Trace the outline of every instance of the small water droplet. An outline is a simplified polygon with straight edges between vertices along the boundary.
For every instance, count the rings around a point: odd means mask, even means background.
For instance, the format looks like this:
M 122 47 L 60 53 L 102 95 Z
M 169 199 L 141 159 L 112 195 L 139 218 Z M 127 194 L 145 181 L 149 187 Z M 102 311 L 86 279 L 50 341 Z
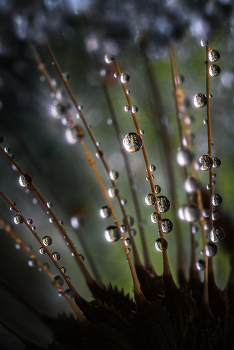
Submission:
M 129 247 L 130 245 L 131 247 L 131 239 L 130 238 L 126 238 L 124 241 L 125 246 Z
M 52 223 L 55 221 L 53 217 L 51 217 L 50 219 L 49 217 L 49 222 Z
M 20 175 L 19 180 L 19 184 L 23 187 L 27 187 L 31 185 L 32 183 L 32 177 L 28 174 L 22 174 L 24 175 Z
M 65 291 L 68 298 L 70 299 L 74 298 L 74 291 L 72 289 L 68 289 Z
M 151 164 L 150 167 L 150 171 L 152 172 L 156 171 L 156 166 L 153 164 Z
M 134 114 L 138 112 L 139 109 L 138 108 L 136 105 L 133 105 L 131 109 L 132 113 L 134 113 Z
M 210 239 L 213 243 L 217 243 L 221 241 L 225 238 L 225 233 L 223 229 L 219 227 L 213 227 L 211 231 L 210 232 Z
M 156 202 L 156 198 L 153 194 L 149 194 L 147 195 L 146 195 L 145 199 L 145 203 L 150 206 L 155 204 Z
M 42 240 L 44 245 L 44 246 L 48 246 L 52 244 L 52 238 L 49 236 L 45 236 L 45 238 L 44 236 Z
M 95 155 L 96 155 L 97 160 L 98 159 L 101 159 L 103 156 L 103 151 L 99 150 L 98 150 Z
M 204 125 L 207 125 L 208 124 L 208 120 L 206 119 L 204 119 L 203 122 Z
M 135 152 L 139 151 L 142 147 L 143 143 L 142 144 L 142 139 L 138 134 L 134 133 L 129 133 L 124 137 L 123 142 L 124 148 L 129 152 Z
M 14 216 L 14 223 L 18 225 L 18 224 L 22 224 L 24 221 L 23 215 L 22 217 L 20 214 L 18 214 Z
M 61 267 L 61 271 L 64 273 L 66 273 L 66 268 L 65 267 Z
M 124 217 L 123 222 L 125 225 L 128 225 L 128 223 L 131 228 L 133 226 L 135 221 L 133 217 L 130 215 L 126 215 L 128 216 Z
M 125 84 L 125 83 L 129 82 L 130 78 L 130 76 L 126 73 L 122 73 L 120 77 L 121 83 Z
M 158 238 L 155 243 L 155 246 L 156 250 L 160 251 L 158 252 L 162 252 L 166 250 L 167 250 L 168 245 L 167 241 L 163 238 Z
M 164 213 L 168 211 L 170 209 L 171 205 L 169 198 L 168 198 L 165 196 L 161 196 L 157 197 L 158 206 L 159 210 L 160 213 Z
M 114 242 L 118 241 L 120 239 L 121 235 L 119 228 L 116 226 L 109 226 L 105 231 L 105 237 L 107 241 L 111 243 Z
M 115 60 L 115 55 L 105 55 L 105 62 L 108 64 L 110 64 L 114 62 Z
M 71 219 L 71 226 L 75 229 L 77 229 L 80 225 L 79 218 L 76 216 L 72 216 Z
M 199 210 L 199 209 L 197 205 L 187 205 L 186 207 L 185 205 L 184 212 L 184 216 L 186 221 L 189 222 L 195 222 L 199 220 L 199 215 L 200 217 Z
M 198 271 L 203 271 L 205 268 L 205 264 L 204 260 L 201 259 L 196 262 L 196 267 Z
M 127 96 L 128 95 L 132 92 L 131 91 L 127 89 L 126 92 Z
M 59 253 L 58 252 L 54 252 L 52 255 L 54 260 L 58 261 L 59 259 L 60 261 L 60 257 L 61 257 Z
M 173 229 L 173 222 L 171 220 L 167 219 L 162 219 L 161 221 L 162 229 L 163 233 L 170 233 Z
M 159 185 L 155 185 L 155 190 L 156 194 L 159 194 L 161 191 L 161 187 Z
M 210 257 L 214 257 L 217 253 L 218 252 L 218 248 L 217 245 L 211 242 L 210 242 L 206 244 L 205 248 L 205 252 L 206 256 Z
M 216 221 L 219 217 L 219 215 L 216 211 L 215 213 L 212 213 L 212 221 Z
M 208 57 L 210 62 L 217 62 L 220 58 L 220 52 L 217 50 L 213 49 L 209 51 Z
M 213 159 L 212 157 L 213 163 L 212 167 L 215 168 L 219 168 L 221 164 L 221 160 L 219 158 L 215 157 Z
M 191 230 L 192 234 L 196 234 L 199 230 L 198 226 L 194 225 L 192 225 Z
M 29 218 L 27 221 L 28 224 L 31 225 L 33 224 L 33 220 Z
M 176 159 L 178 164 L 183 167 L 186 166 L 190 165 L 193 159 L 193 154 L 189 149 L 183 148 L 184 149 L 179 149 L 177 153 Z
M 211 198 L 211 202 L 213 206 L 218 206 L 222 204 L 222 197 L 218 194 L 214 194 Z
M 53 206 L 52 202 L 47 202 L 47 207 L 50 208 Z
M 63 76 L 66 81 L 68 81 L 70 78 L 71 77 L 70 73 L 66 72 L 62 74 L 64 75 Z
M 199 93 L 195 95 L 194 98 L 194 103 L 195 107 L 200 108 L 201 108 L 205 107 L 207 103 L 207 99 L 205 95 L 203 93 Z
M 126 205 L 127 204 L 127 200 L 125 199 L 121 199 L 121 205 Z
M 125 105 L 124 107 L 124 111 L 127 112 L 131 111 L 130 110 L 130 106 L 129 105 Z
M 64 280 L 60 275 L 57 275 L 53 276 L 54 281 L 58 284 L 60 285 L 58 286 L 63 286 L 64 282 Z
M 208 221 L 206 221 L 203 225 L 203 229 L 206 231 L 210 231 L 212 227 L 211 223 Z
M 31 268 L 32 267 L 36 266 L 37 262 L 36 263 L 36 259 L 31 258 L 29 259 L 28 260 L 28 264 Z
M 127 232 L 128 230 L 128 229 L 127 225 L 124 225 L 124 224 L 120 226 L 120 230 L 122 234 Z
M 209 41 L 205 39 L 201 39 L 200 43 L 202 47 L 207 47 L 209 43 Z
M 151 214 L 151 221 L 154 223 L 158 223 L 159 219 L 159 214 L 158 216 L 157 212 L 155 212 Z
M 36 226 L 31 226 L 31 228 L 34 232 L 36 230 Z
M 211 169 L 212 165 L 213 165 L 213 161 L 211 157 L 207 155 L 204 155 L 200 157 L 198 161 L 200 165 L 200 170 L 205 171 L 209 171 L 207 170 Z
M 187 178 L 184 183 L 184 187 L 187 193 L 194 193 L 201 188 L 201 184 L 199 180 L 200 179 L 198 179 L 194 177 L 191 176 L 187 177 Z
M 100 216 L 103 218 L 107 218 L 111 216 L 111 209 L 107 206 L 105 206 L 101 208 L 100 211 Z
M 15 247 L 17 250 L 21 249 L 21 246 L 18 242 L 17 244 L 16 242 Z
M 110 188 L 108 190 L 108 194 L 110 198 L 113 198 L 117 196 L 118 194 L 118 189 L 115 187 Z
M 142 129 L 140 131 L 141 136 L 142 135 L 146 132 Z
M 109 172 L 109 176 L 112 181 L 117 180 L 119 176 L 119 173 L 117 171 L 113 170 Z
M 202 212 L 202 216 L 205 218 L 209 218 L 211 214 L 210 209 L 203 209 Z
M 84 131 L 80 126 L 76 125 L 71 128 L 67 128 L 65 132 L 65 137 L 68 143 L 71 144 L 75 144 L 80 141 L 84 138 Z
M 209 70 L 209 72 L 210 76 L 215 77 L 219 75 L 221 71 L 220 67 L 218 65 L 214 64 L 212 65 L 210 65 Z
M 39 253 L 41 254 L 45 254 L 46 252 L 46 248 L 45 247 L 41 247 L 40 249 L 39 247 Z

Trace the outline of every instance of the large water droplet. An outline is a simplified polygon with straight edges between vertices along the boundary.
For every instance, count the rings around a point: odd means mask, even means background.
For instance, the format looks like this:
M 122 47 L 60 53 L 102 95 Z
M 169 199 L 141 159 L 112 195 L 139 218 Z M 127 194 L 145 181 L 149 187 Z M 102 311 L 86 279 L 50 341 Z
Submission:
M 105 237 L 107 241 L 113 243 L 111 242 L 115 242 L 119 240 L 121 236 L 121 234 L 119 228 L 116 226 L 109 226 L 105 231 Z
M 210 240 L 215 243 L 217 243 L 221 241 L 225 238 L 225 233 L 223 229 L 219 227 L 213 227 L 211 231 L 210 232 Z
M 213 62 L 217 62 L 220 58 L 220 52 L 217 50 L 213 49 L 211 50 L 210 50 L 208 55 L 209 61 Z
M 201 185 L 200 181 L 196 178 L 191 176 L 189 177 L 187 177 L 186 181 L 185 179 L 184 187 L 187 193 L 195 193 L 199 188 L 200 190 Z
M 194 98 L 194 103 L 195 107 L 200 108 L 201 108 L 205 107 L 207 103 L 207 99 L 205 95 L 203 93 L 199 93 L 195 95 Z
M 117 171 L 113 170 L 109 172 L 109 176 L 112 181 L 118 179 L 119 175 L 119 173 Z
M 156 250 L 160 251 L 158 252 L 162 252 L 166 250 L 167 250 L 168 245 L 167 241 L 163 238 L 158 238 L 155 243 L 155 246 Z
M 32 181 L 32 177 L 28 174 L 24 174 L 20 176 L 19 179 L 19 184 L 23 187 L 27 187 L 31 185 Z
M 139 151 L 142 147 L 143 143 L 142 144 L 142 139 L 138 134 L 134 133 L 129 133 L 124 137 L 123 142 L 124 148 L 129 152 L 135 152 Z
M 168 233 L 172 231 L 173 229 L 173 222 L 171 220 L 167 219 L 162 219 L 161 221 L 162 229 L 163 233 Z
M 23 215 L 22 217 L 20 214 L 18 214 L 14 216 L 14 223 L 18 225 L 18 224 L 22 224 L 24 221 Z
M 110 217 L 111 213 L 111 211 L 109 207 L 107 206 L 105 206 L 101 208 L 100 211 L 100 215 L 102 218 L 106 218 Z
M 177 153 L 176 159 L 178 164 L 183 167 L 186 166 L 190 165 L 193 159 L 193 154 L 189 149 L 183 148 L 184 149 L 180 149 Z
M 150 206 L 155 204 L 156 202 L 156 198 L 153 194 L 149 194 L 147 195 L 146 195 L 145 199 L 145 203 Z
M 128 82 L 129 82 L 130 78 L 130 76 L 126 73 L 122 73 L 120 77 L 121 82 L 124 84 Z
M 207 170 L 211 169 L 212 165 L 213 165 L 213 161 L 211 157 L 207 155 L 204 155 L 200 157 L 198 161 L 200 166 L 200 169 L 203 171 L 209 171 Z
M 196 262 L 196 267 L 198 271 L 203 271 L 205 268 L 205 262 L 201 259 Z
M 220 67 L 218 65 L 214 64 L 212 65 L 210 65 L 209 70 L 209 72 L 210 76 L 215 77 L 219 75 L 221 71 Z
M 210 242 L 206 244 L 205 248 L 205 252 L 206 256 L 211 257 L 215 256 L 217 254 L 218 250 L 218 249 L 217 245 L 211 242 Z
M 44 245 L 44 246 L 48 246 L 52 244 L 52 238 L 49 236 L 45 236 L 42 240 L 42 241 Z
M 58 252 L 54 252 L 52 255 L 54 260 L 58 261 L 58 259 L 59 261 L 61 257 L 59 253 Z
M 184 212 L 184 216 L 186 221 L 189 222 L 195 222 L 199 220 L 199 209 L 197 205 L 187 205 L 186 207 L 185 205 Z
M 159 210 L 160 213 L 164 213 L 168 211 L 170 209 L 171 205 L 169 198 L 168 198 L 165 196 L 161 196 L 157 197 L 158 206 Z
M 211 202 L 213 206 L 218 206 L 222 204 L 222 197 L 218 194 L 214 194 L 211 198 Z

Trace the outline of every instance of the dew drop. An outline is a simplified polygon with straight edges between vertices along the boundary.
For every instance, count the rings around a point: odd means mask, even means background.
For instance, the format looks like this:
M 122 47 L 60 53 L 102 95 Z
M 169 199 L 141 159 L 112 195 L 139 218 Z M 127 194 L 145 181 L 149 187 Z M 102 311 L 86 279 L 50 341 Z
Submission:
M 101 208 L 100 211 L 100 216 L 103 218 L 107 218 L 111 216 L 111 209 L 107 206 L 105 206 Z
M 211 157 L 207 155 L 204 155 L 200 157 L 198 161 L 200 166 L 200 170 L 205 171 L 209 171 L 207 170 L 211 169 L 212 165 L 213 165 L 213 161 Z
M 196 267 L 198 271 L 203 271 L 205 268 L 205 264 L 204 260 L 201 259 L 196 262 Z
M 72 216 L 71 219 L 71 226 L 75 229 L 77 229 L 80 225 L 79 218 L 76 216 Z
M 125 112 L 129 112 L 130 110 L 130 106 L 129 105 L 125 105 L 124 110 Z
M 195 95 L 194 98 L 194 103 L 195 107 L 200 108 L 201 108 L 205 107 L 207 103 L 207 99 L 205 95 L 203 93 L 199 93 Z
M 206 231 L 210 231 L 212 227 L 211 223 L 208 221 L 203 224 L 203 229 Z
M 128 95 L 132 92 L 131 91 L 127 89 L 126 92 L 127 96 Z
M 146 132 L 142 129 L 140 131 L 141 136 L 142 135 Z
M 115 60 L 115 55 L 105 55 L 105 62 L 108 64 L 110 64 L 114 62 Z
M 151 221 L 154 223 L 158 223 L 159 219 L 159 214 L 158 216 L 157 212 L 155 212 L 151 214 Z
M 58 292 L 58 296 L 61 297 L 63 296 L 63 293 L 60 289 Z
M 117 196 L 118 194 L 118 189 L 115 187 L 110 188 L 108 190 L 108 194 L 110 198 L 113 198 Z
M 177 153 L 176 159 L 178 164 L 183 167 L 186 166 L 190 165 L 193 159 L 193 154 L 189 149 L 183 148 L 184 149 L 180 149 Z
M 36 229 L 36 227 L 35 226 L 31 226 L 31 228 L 34 232 Z
M 126 73 L 122 73 L 120 77 L 121 83 L 125 84 L 125 83 L 129 82 L 130 78 L 130 76 Z
M 61 257 L 59 253 L 58 252 L 54 252 L 52 255 L 54 260 L 58 261 L 58 259 L 59 261 Z
M 201 39 L 201 42 L 200 43 L 202 47 L 207 47 L 209 43 L 209 41 L 205 39 Z
M 213 159 L 212 157 L 213 163 L 212 167 L 215 168 L 219 168 L 221 164 L 221 160 L 219 158 L 215 157 Z
M 168 198 L 165 196 L 160 196 L 156 198 L 158 199 L 157 200 L 159 211 L 160 213 L 164 213 L 168 211 L 170 209 L 171 205 L 169 198 Z
M 125 199 L 121 199 L 121 205 L 126 205 L 127 204 L 127 200 Z
M 48 263 L 44 263 L 43 265 L 45 269 L 49 270 L 50 266 Z
M 47 206 L 48 208 L 52 208 L 53 205 L 52 202 L 47 202 Z
M 18 224 L 22 224 L 24 221 L 23 215 L 22 217 L 20 214 L 18 214 L 14 216 L 14 223 L 18 225 Z
M 65 137 L 68 143 L 71 144 L 75 144 L 80 141 L 84 138 L 84 132 L 82 128 L 80 126 L 76 125 L 75 126 L 71 128 L 67 128 L 65 132 Z
M 124 217 L 123 222 L 125 225 L 129 225 L 131 228 L 133 226 L 135 221 L 133 217 L 130 215 L 126 215 L 128 216 Z
M 41 247 L 40 249 L 39 247 L 39 253 L 41 254 L 45 254 L 46 252 L 46 248 L 45 247 Z
M 162 219 L 161 221 L 162 229 L 163 233 L 168 233 L 172 231 L 173 229 L 173 222 L 171 220 L 167 219 Z
M 36 266 L 37 262 L 36 263 L 36 259 L 31 258 L 29 259 L 28 260 L 28 264 L 31 268 L 32 267 Z
M 214 194 L 211 198 L 211 202 L 213 206 L 218 206 L 222 204 L 222 197 L 218 194 Z
M 42 240 L 42 241 L 44 245 L 44 246 L 48 246 L 52 244 L 52 238 L 49 236 L 45 236 Z
M 156 171 L 156 166 L 153 164 L 151 164 L 150 167 L 150 172 L 152 172 Z
M 210 257 L 214 257 L 217 253 L 218 252 L 218 248 L 217 245 L 211 242 L 210 242 L 206 244 L 205 248 L 205 252 L 206 256 Z
M 120 230 L 122 234 L 126 233 L 128 230 L 128 229 L 127 225 L 124 225 L 124 224 L 120 226 Z
M 155 190 L 156 194 L 159 194 L 161 191 L 161 187 L 159 185 L 155 185 Z
M 206 119 L 204 119 L 203 122 L 204 125 L 207 125 L 208 124 L 208 120 Z
M 112 181 L 113 181 L 119 178 L 119 173 L 117 171 L 113 170 L 109 172 L 109 176 Z
M 50 219 L 49 217 L 49 222 L 52 223 L 55 221 L 53 217 L 51 217 Z
M 124 148 L 129 152 L 135 152 L 139 151 L 142 147 L 142 145 L 143 145 L 141 136 L 135 133 L 129 133 L 124 137 L 123 142 Z
M 10 153 L 10 148 L 9 147 L 5 147 L 4 150 L 6 153 Z
M 64 72 L 66 73 L 63 73 L 63 76 L 66 81 L 68 81 L 70 78 L 71 77 L 69 73 L 68 72 Z
M 18 242 L 17 244 L 16 242 L 15 247 L 17 250 L 21 249 L 21 246 Z
M 145 199 L 145 203 L 150 206 L 155 204 L 156 202 L 156 198 L 153 194 L 149 194 L 147 195 L 146 195 Z
M 212 214 L 212 221 L 216 221 L 219 217 L 219 214 L 215 212 L 213 213 Z
M 22 174 L 24 175 L 20 175 L 19 180 L 19 184 L 23 187 L 27 187 L 31 185 L 32 183 L 32 177 L 28 174 Z
M 217 50 L 213 49 L 209 51 L 208 57 L 210 62 L 217 62 L 220 58 L 220 52 Z
M 211 231 L 210 232 L 210 239 L 213 243 L 217 243 L 222 241 L 225 237 L 225 233 L 223 229 L 219 227 L 213 227 Z
M 54 281 L 60 286 L 63 286 L 64 282 L 63 278 L 59 275 L 54 275 L 56 276 L 53 276 Z
M 103 151 L 100 150 L 95 153 L 97 154 L 95 154 L 97 159 L 101 159 L 103 156 Z
M 218 65 L 214 64 L 212 65 L 210 65 L 209 70 L 209 72 L 210 76 L 215 77 L 219 75 L 221 71 L 220 67 Z
M 138 112 L 139 109 L 138 108 L 136 105 L 133 105 L 131 109 L 132 113 L 134 113 L 134 114 Z
M 183 205 L 178 208 L 178 212 L 177 213 L 180 220 L 184 221 L 185 219 L 184 212 L 184 208 L 185 210 L 186 205 Z
M 199 209 L 197 205 L 187 205 L 186 207 L 185 205 L 184 212 L 184 216 L 186 221 L 189 222 L 195 222 L 199 220 Z
M 211 189 L 211 185 L 209 184 L 207 184 L 206 189 L 209 190 Z
M 68 298 L 70 299 L 74 298 L 74 291 L 72 289 L 68 289 L 65 291 Z
M 132 228 L 130 231 L 131 236 L 135 236 L 134 237 L 138 234 L 137 233 L 136 229 Z
M 210 209 L 203 209 L 202 212 L 202 216 L 205 218 L 209 218 L 211 214 Z
M 83 262 L 84 260 L 85 259 L 83 254 L 79 254 L 79 258 L 80 257 Z
M 199 180 L 197 178 L 190 176 L 189 178 L 188 176 L 184 183 L 184 187 L 187 193 L 194 193 L 201 188 L 201 184 Z
M 66 268 L 65 267 L 61 267 L 61 271 L 64 273 L 66 273 Z
M 131 239 L 130 238 L 126 238 L 124 241 L 125 246 L 129 247 L 130 245 L 131 247 Z
M 119 228 L 116 226 L 109 226 L 105 231 L 105 237 L 107 241 L 111 243 L 114 242 L 118 241 L 120 239 L 121 235 Z
M 196 234 L 199 230 L 198 226 L 194 225 L 192 225 L 191 230 L 192 234 Z
M 162 252 L 166 250 L 167 250 L 168 245 L 167 241 L 163 238 L 158 238 L 155 243 L 155 246 L 156 250 L 160 251 L 158 252 Z

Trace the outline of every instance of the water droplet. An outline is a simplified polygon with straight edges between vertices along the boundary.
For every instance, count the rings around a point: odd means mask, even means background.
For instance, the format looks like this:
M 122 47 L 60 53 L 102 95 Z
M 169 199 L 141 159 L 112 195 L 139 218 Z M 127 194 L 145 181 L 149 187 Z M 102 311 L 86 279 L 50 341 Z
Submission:
M 185 219 L 184 212 L 184 208 L 185 210 L 186 205 L 183 205 L 178 208 L 178 212 L 177 213 L 180 220 L 184 221 Z
M 49 217 L 49 222 L 52 223 L 55 221 L 53 217 L 51 217 L 50 219 Z
M 219 214 L 215 212 L 216 213 L 212 213 L 212 221 L 216 221 L 219 217 Z
M 145 203 L 150 206 L 155 204 L 156 202 L 156 198 L 153 194 L 149 194 L 147 195 L 146 195 L 145 199 Z
M 65 267 L 61 267 L 61 271 L 64 273 L 66 273 L 66 268 Z
M 200 179 L 198 179 L 194 177 L 190 176 L 189 178 L 188 176 L 184 183 L 184 187 L 187 193 L 194 193 L 199 189 L 201 188 L 201 184 L 199 180 Z
M 64 282 L 63 278 L 59 275 L 54 275 L 56 276 L 53 276 L 54 281 L 58 284 L 60 285 L 58 286 L 62 286 L 64 283 Z
M 195 222 L 199 220 L 199 209 L 197 205 L 187 205 L 186 207 L 185 205 L 184 212 L 184 216 L 186 221 L 189 222 Z
M 210 76 L 215 77 L 219 75 L 221 71 L 220 67 L 218 65 L 214 64 L 212 65 L 210 65 L 209 70 L 209 72 Z
M 186 125 L 190 125 L 194 123 L 195 119 L 193 115 L 187 115 L 186 117 L 185 115 L 184 121 Z
M 127 232 L 128 230 L 128 229 L 127 225 L 121 225 L 120 228 L 120 230 L 122 234 Z
M 210 232 L 210 240 L 215 243 L 217 243 L 221 241 L 225 238 L 225 233 L 223 229 L 219 227 L 213 227 L 211 231 Z
M 71 77 L 69 73 L 68 72 L 64 72 L 66 73 L 63 73 L 63 76 L 66 81 L 68 81 L 70 78 Z
M 135 221 L 133 217 L 130 215 L 126 215 L 128 216 L 124 217 L 123 222 L 125 225 L 128 225 L 128 223 L 131 228 L 133 226 Z
M 22 217 L 20 214 L 18 214 L 14 216 L 14 223 L 18 225 L 18 224 L 22 224 L 24 221 L 23 215 Z
M 205 264 L 204 260 L 201 259 L 196 262 L 196 267 L 198 271 L 203 271 L 205 268 Z
M 111 209 L 107 206 L 105 206 L 101 208 L 100 211 L 100 216 L 103 218 L 107 218 L 111 216 Z
M 52 202 L 47 202 L 47 207 L 50 208 L 53 206 Z
M 189 149 L 183 148 L 184 149 L 180 149 L 177 153 L 176 159 L 178 164 L 183 167 L 186 166 L 190 165 L 193 159 L 193 154 Z
M 209 190 L 211 189 L 211 185 L 209 184 L 207 184 L 206 189 Z
M 125 83 L 129 82 L 130 78 L 130 76 L 126 73 L 122 73 L 120 77 L 121 83 L 125 84 Z
M 99 159 L 103 157 L 103 151 L 100 150 L 95 153 L 97 154 L 95 154 L 97 159 Z
M 52 238 L 49 236 L 45 236 L 45 238 L 44 236 L 42 240 L 44 245 L 44 246 L 48 246 L 52 244 Z
M 71 219 L 71 226 L 75 229 L 77 229 L 80 225 L 79 218 L 76 216 L 72 216 Z
M 150 167 L 150 172 L 152 172 L 156 171 L 156 166 L 153 164 L 151 164 Z
M 4 150 L 6 153 L 10 153 L 10 148 L 9 147 L 5 147 Z
M 213 165 L 213 161 L 211 157 L 207 155 L 204 155 L 200 157 L 198 161 L 200 165 L 200 170 L 205 171 L 209 171 L 207 170 L 211 169 L 212 165 Z
M 39 253 L 41 254 L 45 254 L 46 252 L 46 248 L 45 247 L 41 247 L 40 249 L 39 247 Z
M 60 261 L 60 257 L 61 257 L 59 253 L 58 252 L 54 252 L 52 255 L 54 260 L 58 261 L 59 259 Z
M 195 107 L 200 108 L 201 108 L 205 107 L 207 103 L 207 99 L 205 95 L 203 93 L 199 93 L 195 95 L 194 98 L 194 103 Z
M 218 206 L 222 204 L 222 197 L 218 194 L 214 194 L 211 198 L 211 202 L 213 206 Z
M 168 245 L 167 241 L 163 238 L 158 238 L 155 243 L 155 246 L 156 250 L 160 251 L 158 252 L 162 252 L 166 250 L 167 250 Z
M 207 125 L 208 124 L 208 120 L 206 119 L 204 119 L 203 122 L 204 125 Z
M 173 229 L 173 222 L 171 220 L 167 219 L 162 219 L 161 221 L 162 229 L 163 233 L 168 233 L 172 231 Z
M 11 158 L 14 159 L 14 154 L 12 153 L 8 153 Z
M 205 252 L 206 256 L 210 257 L 214 257 L 217 253 L 218 252 L 218 248 L 217 245 L 211 242 L 210 242 L 206 244 L 205 248 Z
M 109 226 L 105 231 L 105 237 L 107 241 L 113 243 L 111 242 L 115 242 L 119 240 L 121 236 L 121 234 L 119 228 L 116 226 Z
M 131 239 L 130 238 L 126 238 L 124 241 L 125 246 L 129 247 L 130 245 L 131 247 Z
M 139 109 L 138 108 L 136 105 L 133 105 L 131 109 L 132 113 L 137 113 Z
M 210 231 L 212 227 L 211 223 L 208 221 L 206 221 L 203 225 L 203 229 L 206 231 Z
M 208 57 L 210 62 L 217 62 L 220 58 L 220 52 L 217 50 L 213 49 L 209 51 Z
M 74 291 L 72 289 L 68 289 L 65 291 L 68 298 L 70 299 L 74 298 Z
M 59 224 L 63 226 L 63 221 L 61 220 L 59 220 Z
M 58 296 L 61 297 L 63 296 L 63 293 L 60 289 L 58 292 Z
M 115 187 L 110 188 L 108 190 L 108 194 L 110 198 L 113 198 L 117 196 L 118 194 L 118 189 Z
M 126 205 L 127 204 L 127 200 L 125 199 L 121 199 L 121 205 Z
M 9 211 L 14 211 L 14 207 L 12 206 L 11 205 L 9 209 L 11 210 Z M 16 206 L 16 203 L 14 202 L 12 202 L 12 205 Z
M 36 266 L 37 262 L 36 263 L 36 259 L 31 258 L 29 259 L 28 260 L 28 264 L 31 268 L 32 267 Z
M 24 174 L 20 176 L 19 179 L 19 184 L 23 187 L 27 187 L 31 185 L 32 183 L 32 177 L 28 174 Z
M 125 105 L 124 110 L 126 111 L 124 112 L 129 112 L 130 110 L 130 106 L 129 105 Z
M 156 194 L 159 194 L 161 191 L 161 187 L 159 185 L 155 185 L 155 190 Z
M 71 128 L 67 128 L 65 132 L 65 137 L 68 143 L 71 144 L 75 144 L 80 141 L 84 138 L 84 131 L 80 126 L 76 125 L 75 126 Z
M 118 78 L 119 74 L 118 76 L 118 73 L 114 73 L 114 78 Z
M 159 211 L 160 213 L 164 213 L 168 211 L 170 209 L 171 205 L 169 198 L 168 198 L 165 196 L 160 196 L 156 198 L 158 199 L 157 200 Z
M 142 135 L 146 132 L 142 129 L 140 131 L 141 136 Z
M 198 226 L 194 225 L 192 225 L 191 230 L 192 234 L 196 234 L 199 230 Z
M 50 267 L 51 266 L 47 263 L 44 263 L 43 265 L 48 271 Z
M 130 231 L 131 236 L 135 236 L 134 237 L 138 234 L 137 233 L 136 229 L 132 228 Z
M 113 170 L 109 172 L 109 176 L 112 181 L 116 180 L 117 178 L 118 180 L 119 174 L 117 171 Z
M 35 204 L 37 204 L 37 199 L 35 198 L 33 198 L 33 204 L 37 205 Z
M 115 60 L 115 55 L 105 55 L 105 62 L 108 64 L 110 64 L 114 62 Z
M 16 242 L 15 247 L 17 250 L 21 249 L 21 246 L 18 242 L 17 244 Z
M 83 254 L 79 254 L 79 258 L 80 257 L 83 262 L 84 260 L 85 259 Z
M 213 159 L 212 157 L 213 163 L 212 167 L 215 168 L 219 168 L 221 164 L 221 160 L 219 158 L 215 157 Z
M 132 92 L 131 91 L 127 89 L 126 92 L 127 96 L 128 95 Z
M 211 214 L 210 209 L 203 209 L 202 212 L 202 216 L 205 218 L 209 218 Z
M 155 212 L 151 214 L 151 221 L 154 223 L 158 223 L 159 219 L 159 214 L 158 216 L 157 212 Z
M 142 144 L 142 139 L 138 134 L 134 133 L 129 133 L 124 137 L 123 142 L 124 148 L 129 152 L 135 152 L 139 151 L 142 147 L 143 143 Z
M 209 43 L 209 41 L 205 39 L 201 39 L 201 42 L 200 43 L 202 47 L 207 47 Z
M 31 226 L 31 228 L 34 232 L 36 230 L 36 226 Z

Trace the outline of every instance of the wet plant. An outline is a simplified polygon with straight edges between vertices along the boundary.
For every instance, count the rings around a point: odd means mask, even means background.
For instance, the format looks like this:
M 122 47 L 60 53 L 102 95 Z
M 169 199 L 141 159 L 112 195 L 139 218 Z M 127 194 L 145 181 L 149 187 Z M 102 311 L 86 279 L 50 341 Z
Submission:
M 131 54 L 114 40 L 109 41 L 91 34 L 75 48 L 74 58 L 67 56 L 71 42 L 65 48 L 66 58 L 56 46 L 57 41 L 40 37 L 40 43 L 31 40 L 21 45 L 27 57 L 27 68 L 19 61 L 15 63 L 17 74 L 32 72 L 32 94 L 21 85 L 13 84 L 12 77 L 3 74 L 4 83 L 11 93 L 10 98 L 3 94 L 2 103 L 3 120 L 0 152 L 2 169 L 1 206 L 1 222 L 3 243 L 1 285 L 5 307 L 2 307 L 1 325 L 17 337 L 26 349 L 162 349 L 232 349 L 234 345 L 233 333 L 233 244 L 230 235 L 232 228 L 229 208 L 225 207 L 225 196 L 229 196 L 221 179 L 228 180 L 230 171 L 222 171 L 229 158 L 222 153 L 223 133 L 217 109 L 228 126 L 225 107 L 220 109 L 221 94 L 228 94 L 227 79 L 220 80 L 225 68 L 222 47 L 215 35 L 209 40 L 177 43 L 167 42 L 164 48 L 165 56 L 155 62 L 150 35 L 139 36 Z M 194 64 L 198 72 L 192 90 L 190 73 Z M 15 97 L 22 107 L 16 110 L 12 105 Z M 184 54 L 186 44 L 192 52 Z M 18 342 L 12 348 L 21 348 Z M 183 64 L 184 55 L 188 67 Z M 82 61 L 79 52 L 85 57 Z

